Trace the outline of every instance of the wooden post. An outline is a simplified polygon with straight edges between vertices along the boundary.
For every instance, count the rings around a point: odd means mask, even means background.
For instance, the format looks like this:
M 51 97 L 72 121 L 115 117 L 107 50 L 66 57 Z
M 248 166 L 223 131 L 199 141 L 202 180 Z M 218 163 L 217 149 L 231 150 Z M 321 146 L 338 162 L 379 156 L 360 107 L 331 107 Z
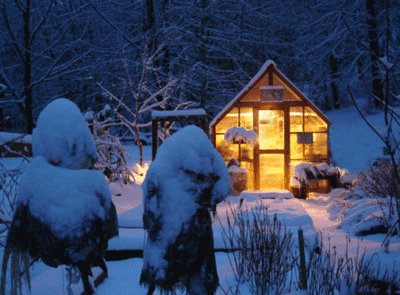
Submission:
M 5 124 L 4 119 L 4 110 L 2 106 L 0 108 L 0 131 L 4 131 Z M 5 96 L 5 92 L 4 89 L 0 89 L 0 100 L 4 100 Z
M 158 120 L 154 119 L 156 120 L 152 120 L 152 159 L 154 162 L 154 160 L 156 156 L 158 145 Z
M 207 127 L 207 119 L 205 115 L 204 117 L 200 117 L 201 124 L 201 128 L 203 129 L 207 136 L 208 136 Z
M 4 111 L 3 107 L 0 107 L 0 131 L 4 131 Z
M 305 259 L 304 240 L 303 231 L 300 227 L 298 230 L 299 247 L 300 257 L 300 277 L 302 286 L 301 287 L 302 290 L 307 290 L 307 284 L 306 265 Z

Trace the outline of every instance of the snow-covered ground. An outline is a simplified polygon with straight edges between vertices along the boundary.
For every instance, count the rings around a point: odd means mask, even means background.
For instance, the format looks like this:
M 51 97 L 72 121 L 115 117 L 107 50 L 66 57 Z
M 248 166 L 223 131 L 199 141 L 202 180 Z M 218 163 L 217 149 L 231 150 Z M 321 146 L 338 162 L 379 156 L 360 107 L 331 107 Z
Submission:
M 297 236 L 297 230 L 300 224 L 304 231 L 305 237 L 309 242 L 314 241 L 317 234 L 322 236 L 325 247 L 334 246 L 339 254 L 345 254 L 351 223 L 341 227 L 337 227 L 343 218 L 342 208 L 337 205 L 335 196 L 331 194 L 308 200 L 287 199 L 281 198 L 260 200 L 253 196 L 246 198 L 242 206 L 249 210 L 261 202 L 269 206 L 269 213 L 277 213 L 278 218 Z M 352 172 L 365 168 L 377 157 L 382 155 L 382 143 L 361 118 L 354 108 L 332 111 L 327 113 L 328 118 L 332 121 L 331 138 L 331 148 L 335 164 Z M 142 226 L 143 205 L 141 183 L 144 179 L 138 179 L 138 183 L 130 185 L 110 184 L 110 188 L 113 200 L 116 205 L 119 218 L 120 236 L 111 240 L 108 248 L 112 250 L 131 249 L 143 249 L 146 236 Z M 111 261 L 107 263 L 109 270 L 109 277 L 97 289 L 96 294 L 100 295 L 119 294 L 146 294 L 147 290 L 139 285 L 139 279 L 143 261 L 139 258 L 132 258 L 121 261 Z M 355 256 L 358 247 L 369 256 L 376 253 L 376 263 L 380 262 L 382 268 L 387 267 L 391 269 L 396 261 L 400 265 L 400 240 L 392 237 L 388 253 L 382 250 L 381 244 L 385 235 L 377 235 L 369 236 L 359 239 L 350 233 L 349 254 Z M 66 289 L 67 282 L 63 273 L 65 268 L 52 269 L 38 262 L 32 269 L 32 294 L 67 294 Z M 218 205 L 217 211 L 221 221 L 215 221 L 213 226 L 215 245 L 217 249 L 226 248 L 221 236 L 222 226 L 226 225 L 226 213 L 230 206 L 239 207 L 239 201 L 237 197 L 229 197 L 228 202 L 224 202 Z M 226 288 L 228 283 L 233 284 L 233 274 L 227 254 L 222 252 L 217 252 L 216 257 L 221 286 Z M 383 115 L 379 114 L 368 117 L 378 130 L 383 129 Z M 131 146 L 129 152 L 133 166 L 140 161 L 137 146 Z M 17 164 L 17 159 L 1 159 L 2 163 L 10 168 Z M 144 159 L 148 164 L 151 159 L 151 147 L 144 147 Z M 81 283 L 73 286 L 75 294 L 80 294 Z M 224 294 L 222 290 L 218 289 L 217 294 Z M 360 210 L 365 210 L 364 206 L 359 206 Z M 95 275 L 101 273 L 96 268 Z

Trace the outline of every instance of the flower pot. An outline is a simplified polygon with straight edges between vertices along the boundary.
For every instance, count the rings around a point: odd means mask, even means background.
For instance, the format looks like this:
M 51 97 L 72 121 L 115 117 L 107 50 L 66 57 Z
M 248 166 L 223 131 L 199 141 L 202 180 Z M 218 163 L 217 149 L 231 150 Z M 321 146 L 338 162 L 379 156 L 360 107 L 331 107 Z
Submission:
M 241 193 L 242 191 L 247 190 L 248 186 L 248 182 L 249 172 L 247 169 L 241 168 L 233 165 L 228 168 L 229 175 L 230 177 L 232 194 L 236 195 Z

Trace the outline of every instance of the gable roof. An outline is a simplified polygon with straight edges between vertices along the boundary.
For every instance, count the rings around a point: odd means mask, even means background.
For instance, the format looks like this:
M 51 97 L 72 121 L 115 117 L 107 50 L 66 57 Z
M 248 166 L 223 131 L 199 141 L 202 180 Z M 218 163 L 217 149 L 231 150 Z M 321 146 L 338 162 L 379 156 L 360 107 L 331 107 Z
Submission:
M 224 116 L 232 109 L 233 105 L 247 94 L 270 70 L 280 78 L 284 84 L 290 88 L 294 92 L 299 96 L 301 100 L 309 104 L 314 111 L 329 125 L 331 124 L 330 120 L 324 115 L 314 103 L 307 98 L 305 94 L 301 91 L 278 69 L 274 61 L 268 59 L 264 64 L 258 72 L 240 92 L 218 113 L 210 123 L 210 135 L 212 132 L 212 127 L 218 122 L 220 118 Z

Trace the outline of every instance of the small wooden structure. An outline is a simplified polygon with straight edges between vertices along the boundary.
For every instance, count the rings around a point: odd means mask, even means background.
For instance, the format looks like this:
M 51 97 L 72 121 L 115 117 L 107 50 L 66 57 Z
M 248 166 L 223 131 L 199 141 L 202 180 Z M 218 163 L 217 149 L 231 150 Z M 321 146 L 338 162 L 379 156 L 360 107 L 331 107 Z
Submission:
M 4 132 L 0 132 L 0 157 L 21 157 L 25 156 L 28 157 L 32 157 L 32 152 L 31 135 L 10 133 Z
M 186 110 L 164 111 L 152 111 L 152 160 L 154 160 L 157 152 L 158 146 L 158 132 L 159 122 L 187 121 L 200 121 L 201 127 L 207 135 L 207 117 L 206 113 L 204 109 L 192 109 L 190 110 Z
M 291 171 L 290 166 L 301 162 L 324 163 L 329 164 L 329 131 L 330 121 L 285 75 L 278 70 L 276 64 L 272 61 L 267 61 L 256 75 L 246 86 L 213 120 L 210 124 L 211 141 L 226 161 L 232 156 L 239 160 L 241 167 L 250 171 L 248 190 L 289 189 Z M 241 127 L 257 132 L 259 142 L 253 149 L 249 144 L 237 143 L 229 144 L 224 139 L 225 132 L 234 126 Z

